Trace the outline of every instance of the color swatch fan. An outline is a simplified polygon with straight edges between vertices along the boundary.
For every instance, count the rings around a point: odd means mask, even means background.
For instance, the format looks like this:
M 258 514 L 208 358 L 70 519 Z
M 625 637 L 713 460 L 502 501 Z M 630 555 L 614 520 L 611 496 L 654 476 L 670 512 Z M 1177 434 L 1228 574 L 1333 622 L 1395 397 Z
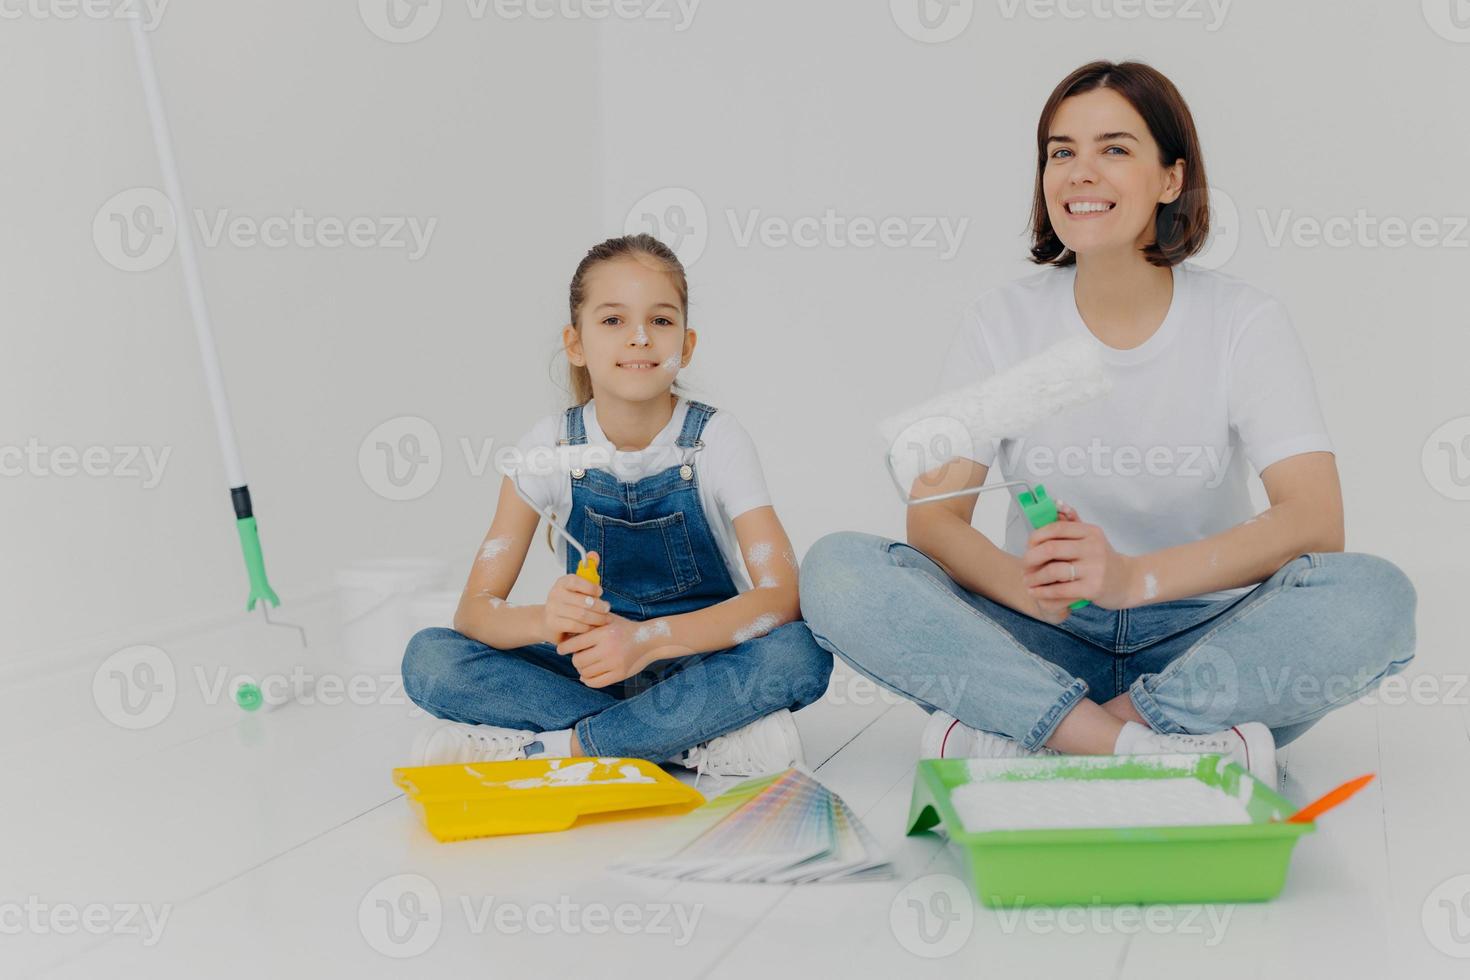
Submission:
M 892 877 L 892 870 L 871 836 L 845 802 L 807 774 L 792 768 L 780 774 L 745 781 L 674 822 L 659 838 L 657 849 L 614 865 L 613 869 L 646 876 L 706 881 L 790 883 L 848 881 Z

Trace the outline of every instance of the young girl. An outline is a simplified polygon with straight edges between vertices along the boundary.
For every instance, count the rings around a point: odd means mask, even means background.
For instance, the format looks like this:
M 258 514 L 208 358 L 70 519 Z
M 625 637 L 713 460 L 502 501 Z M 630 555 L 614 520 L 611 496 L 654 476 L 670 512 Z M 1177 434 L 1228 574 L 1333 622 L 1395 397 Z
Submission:
M 1415 591 L 1403 572 L 1382 557 L 1344 551 L 1343 510 L 1335 459 L 1315 395 L 1310 368 L 1282 304 L 1238 279 L 1182 262 L 1205 244 L 1209 218 L 1204 166 L 1190 110 L 1169 80 L 1145 64 L 1096 62 L 1077 69 L 1053 91 L 1037 126 L 1032 258 L 1044 271 L 989 291 L 970 307 L 947 359 L 941 388 L 970 384 L 1071 337 L 1095 344 L 1116 382 L 1108 395 L 1037 425 L 1023 438 L 985 446 L 920 478 L 913 493 L 931 496 L 984 484 L 992 465 L 1070 502 L 1061 519 L 1034 532 L 1013 500 L 1003 550 L 971 526 L 973 495 L 911 507 L 905 543 L 849 532 L 824 537 L 810 550 L 802 576 L 802 605 L 817 639 L 866 674 L 934 710 L 920 748 L 924 756 L 1220 752 L 1274 783 L 1276 745 L 1292 741 L 1332 709 L 1355 701 L 1413 658 Z M 1253 515 L 1247 466 L 1259 472 L 1271 507 Z
M 744 428 L 729 414 L 679 396 L 673 380 L 692 357 L 698 336 L 687 324 L 687 281 L 675 253 L 647 234 L 608 240 L 589 251 L 571 279 L 569 322 L 562 336 L 575 405 L 542 420 L 519 442 L 520 457 L 528 460 L 555 444 L 603 451 L 611 466 L 519 476 L 522 490 L 588 549 L 601 574 L 600 586 L 574 574 L 580 555 L 557 536 L 556 553 L 567 574 L 555 580 L 543 605 L 515 606 L 504 601 L 518 577 L 541 516 L 503 479 L 495 516 L 468 579 L 452 628 L 421 630 L 409 643 L 402 667 L 406 692 L 422 708 L 446 722 L 422 733 L 415 751 L 419 764 L 591 755 L 666 760 L 720 775 L 758 775 L 804 763 L 791 711 L 811 703 L 825 691 L 833 662 L 798 618 L 798 567 L 788 538 L 772 507 L 754 446 Z

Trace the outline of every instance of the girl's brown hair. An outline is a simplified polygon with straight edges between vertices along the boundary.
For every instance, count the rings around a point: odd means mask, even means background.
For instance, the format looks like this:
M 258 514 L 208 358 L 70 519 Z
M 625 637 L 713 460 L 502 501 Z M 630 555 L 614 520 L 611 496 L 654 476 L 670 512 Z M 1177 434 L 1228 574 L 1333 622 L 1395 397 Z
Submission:
M 1181 194 L 1171 203 L 1158 205 L 1155 216 L 1155 242 L 1142 249 L 1145 259 L 1156 266 L 1171 267 L 1199 251 L 1207 242 L 1209 226 L 1208 186 L 1197 132 L 1188 105 L 1170 80 L 1151 66 L 1138 62 L 1116 63 L 1098 60 L 1076 69 L 1055 88 L 1042 110 L 1037 129 L 1037 171 L 1033 201 L 1031 262 L 1061 266 L 1075 264 L 1076 256 L 1060 241 L 1048 217 L 1042 177 L 1049 157 L 1047 141 L 1054 116 L 1065 98 L 1101 88 L 1111 88 L 1128 101 L 1144 120 L 1159 149 L 1159 164 L 1166 168 L 1182 158 L 1185 166 Z
M 588 273 L 599 263 L 626 256 L 644 258 L 661 266 L 673 279 L 687 327 L 688 307 L 688 288 L 685 270 L 673 250 L 653 236 L 646 234 L 635 234 L 606 240 L 590 249 L 575 270 L 569 289 L 569 306 L 572 326 L 580 331 L 579 312 L 585 300 L 585 280 Z M 576 405 L 586 404 L 594 395 L 589 371 L 585 366 L 569 365 L 570 393 Z

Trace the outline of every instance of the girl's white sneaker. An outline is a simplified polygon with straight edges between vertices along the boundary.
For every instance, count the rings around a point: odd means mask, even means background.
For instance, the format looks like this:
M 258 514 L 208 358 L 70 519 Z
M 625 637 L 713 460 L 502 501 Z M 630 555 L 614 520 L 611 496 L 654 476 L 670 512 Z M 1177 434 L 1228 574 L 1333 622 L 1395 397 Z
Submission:
M 442 722 L 419 732 L 416 738 L 413 753 L 416 765 L 439 765 L 515 760 L 528 758 L 527 748 L 535 749 L 538 745 L 536 732 L 491 726 L 451 722 Z
M 697 777 L 705 774 L 749 777 L 777 773 L 793 767 L 805 767 L 805 761 L 799 734 L 789 710 L 781 709 L 738 729 L 687 750 L 678 761 L 683 767 L 696 769 Z

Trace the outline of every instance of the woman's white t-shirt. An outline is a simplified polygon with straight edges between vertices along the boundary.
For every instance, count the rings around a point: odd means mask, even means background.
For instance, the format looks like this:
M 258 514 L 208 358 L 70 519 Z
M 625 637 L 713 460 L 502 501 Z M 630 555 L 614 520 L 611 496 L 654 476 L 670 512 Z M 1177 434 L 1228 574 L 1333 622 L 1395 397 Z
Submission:
M 682 463 L 692 455 L 700 503 L 732 579 L 740 593 L 751 589 L 732 521 L 752 508 L 770 505 L 771 501 L 756 448 L 746 429 L 727 411 L 717 410 L 706 423 L 700 438 L 705 445 L 696 452 L 676 445 L 688 412 L 688 400 L 679 396 L 671 419 L 642 451 L 617 451 L 603 432 L 596 418 L 595 400 L 585 403 L 583 417 L 588 446 L 605 449 L 612 457 L 608 470 L 622 482 L 633 482 Z M 525 473 L 519 478 L 523 491 L 544 510 L 549 510 L 564 527 L 572 506 L 571 477 L 564 473 L 550 475 Z M 517 448 L 523 457 L 535 448 L 553 446 L 565 435 L 564 413 L 560 412 L 539 419 L 521 439 Z M 554 534 L 558 567 L 566 566 L 566 541 Z
M 1170 309 L 1156 332 L 1137 348 L 1118 350 L 1100 342 L 1082 320 L 1074 299 L 1075 266 L 1053 267 L 987 291 L 967 309 L 942 367 L 941 391 L 972 384 L 1074 336 L 1091 338 L 1100 348 L 1114 385 L 1107 395 L 1054 416 L 1021 437 L 975 447 L 975 460 L 991 468 L 997 459 L 1003 479 L 1045 484 L 1049 496 L 1075 506 L 1081 520 L 1100 526 L 1119 553 L 1138 555 L 1217 534 L 1252 517 L 1254 511 L 1247 486 L 1248 466 L 1258 473 L 1279 460 L 1300 453 L 1332 450 L 1307 359 L 1284 307 L 1276 299 L 1232 276 L 1182 263 L 1173 267 L 1174 289 Z M 1012 496 L 1006 524 L 1005 551 L 1021 556 L 1032 529 Z M 1235 597 L 1249 588 L 1207 593 L 1208 598 Z

